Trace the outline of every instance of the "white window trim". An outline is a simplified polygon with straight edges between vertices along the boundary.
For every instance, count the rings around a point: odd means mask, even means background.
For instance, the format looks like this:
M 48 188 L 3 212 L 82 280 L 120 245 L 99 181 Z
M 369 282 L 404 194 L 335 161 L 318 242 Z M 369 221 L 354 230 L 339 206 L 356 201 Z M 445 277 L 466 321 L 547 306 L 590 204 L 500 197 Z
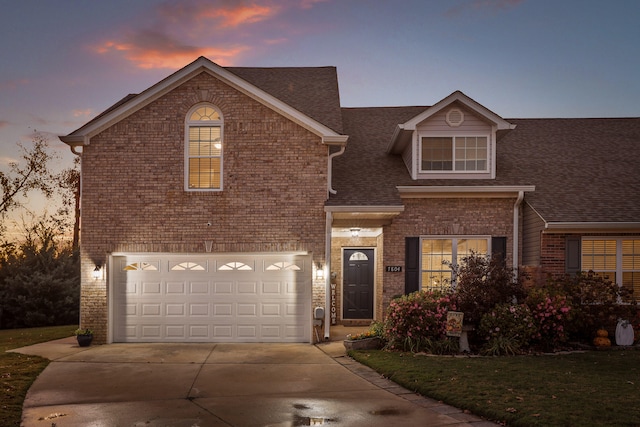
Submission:
M 419 134 L 418 145 L 418 156 L 418 173 L 423 174 L 434 174 L 438 175 L 447 174 L 485 174 L 490 172 L 491 168 L 492 139 L 490 134 L 470 132 L 455 132 L 457 133 Z M 483 170 L 464 170 L 460 171 L 455 169 L 451 170 L 434 171 L 422 169 L 422 160 L 423 156 L 422 147 L 422 138 L 451 138 L 453 146 L 452 149 L 452 167 L 455 167 L 455 139 L 458 137 L 485 137 L 487 142 L 486 168 Z
M 449 132 L 444 131 L 436 132 L 432 132 L 418 131 L 414 132 L 414 153 L 417 153 L 412 166 L 412 174 L 415 179 L 494 179 L 496 167 L 496 147 L 495 130 L 489 133 L 483 132 L 457 130 Z M 487 137 L 487 164 L 485 170 L 477 171 L 457 171 L 453 170 L 437 171 L 428 171 L 422 169 L 422 137 L 445 137 L 449 138 L 462 137 Z
M 584 270 L 583 262 L 584 246 L 584 240 L 616 240 L 616 267 L 615 271 L 611 270 L 599 270 L 596 272 L 611 273 L 615 273 L 615 282 L 619 287 L 623 286 L 623 264 L 623 256 L 622 240 L 638 240 L 640 237 L 636 236 L 581 236 L 580 265 L 581 270 Z M 628 271 L 636 271 L 634 270 L 625 270 Z
M 487 241 L 487 256 L 491 256 L 492 252 L 492 246 L 491 248 L 492 239 L 492 235 L 420 235 L 420 251 L 419 255 L 420 265 L 420 272 L 419 276 L 420 284 L 420 289 L 423 289 L 422 277 L 424 271 L 422 263 L 423 259 L 422 244 L 424 240 L 449 240 L 456 241 L 455 245 L 452 245 L 452 262 L 455 267 L 457 267 L 457 248 L 458 246 L 457 241 L 463 239 L 468 239 L 479 240 L 483 239 Z M 454 273 L 452 275 L 451 285 L 453 289 L 456 285 L 456 278 Z M 445 271 L 445 268 L 441 269 Z
M 219 192 L 223 191 L 224 185 L 224 151 L 225 147 L 224 132 L 224 119 L 221 110 L 213 104 L 206 102 L 199 103 L 190 108 L 185 117 L 184 150 L 184 190 L 190 192 Z M 220 188 L 189 188 L 189 131 L 191 126 L 203 126 L 203 123 L 205 127 L 207 124 L 220 127 L 220 139 L 222 146 L 220 156 Z M 218 113 L 220 120 L 210 121 L 211 122 L 195 121 L 190 121 L 189 118 L 194 111 L 203 106 L 206 106 L 212 108 Z

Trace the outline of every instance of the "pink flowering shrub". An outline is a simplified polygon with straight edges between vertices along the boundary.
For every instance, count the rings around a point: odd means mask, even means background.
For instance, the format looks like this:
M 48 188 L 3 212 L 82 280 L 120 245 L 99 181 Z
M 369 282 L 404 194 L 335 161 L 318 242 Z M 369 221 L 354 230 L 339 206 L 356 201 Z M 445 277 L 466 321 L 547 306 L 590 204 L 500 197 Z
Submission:
M 431 351 L 435 341 L 446 340 L 446 324 L 447 312 L 456 308 L 455 299 L 449 294 L 443 294 L 438 292 L 420 291 L 397 298 L 390 303 L 387 313 L 385 324 L 385 336 L 388 348 L 405 351 Z
M 547 289 L 532 289 L 527 297 L 526 302 L 530 309 L 537 329 L 533 337 L 534 342 L 538 344 L 544 351 L 552 351 L 558 349 L 562 343 L 567 341 L 567 333 L 569 325 L 572 320 L 572 309 L 571 304 L 567 297 L 563 295 L 551 295 Z
M 528 348 L 530 342 L 537 329 L 532 315 L 528 306 L 524 304 L 499 304 L 482 316 L 478 329 L 478 335 L 484 339 L 485 343 L 481 349 L 481 353 L 492 355 L 502 355 L 517 354 Z

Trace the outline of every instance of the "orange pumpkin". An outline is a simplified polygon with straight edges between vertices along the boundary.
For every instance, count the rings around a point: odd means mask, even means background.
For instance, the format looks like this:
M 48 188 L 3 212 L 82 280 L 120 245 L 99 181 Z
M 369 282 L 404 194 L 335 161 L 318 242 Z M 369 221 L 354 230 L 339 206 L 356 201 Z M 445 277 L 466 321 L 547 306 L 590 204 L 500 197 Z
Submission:
M 609 347 L 611 346 L 611 342 L 609 338 L 608 339 L 606 335 L 597 334 L 599 335 L 595 337 L 593 341 L 594 346 L 595 346 L 599 348 L 604 348 Z M 606 330 L 605 332 L 604 330 L 605 334 L 607 334 Z
M 599 337 L 608 337 L 608 331 L 604 329 L 598 329 L 596 333 L 596 336 Z

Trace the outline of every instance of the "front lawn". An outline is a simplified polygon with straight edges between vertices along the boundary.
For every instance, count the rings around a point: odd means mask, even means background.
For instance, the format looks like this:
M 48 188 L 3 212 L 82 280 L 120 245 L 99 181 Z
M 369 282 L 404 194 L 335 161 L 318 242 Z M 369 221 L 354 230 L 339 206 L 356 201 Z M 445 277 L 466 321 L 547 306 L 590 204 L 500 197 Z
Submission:
M 0 330 L 0 426 L 20 426 L 23 401 L 30 386 L 43 369 L 48 365 L 49 360 L 40 357 L 6 352 L 8 350 L 71 336 L 78 326 L 60 326 L 37 328 Z
M 353 351 L 348 353 L 356 360 L 371 367 L 388 378 L 408 389 L 495 421 L 502 421 L 511 426 L 640 426 L 640 350 L 624 350 L 592 351 L 571 354 L 503 357 L 467 357 L 435 356 L 379 350 L 373 351 Z

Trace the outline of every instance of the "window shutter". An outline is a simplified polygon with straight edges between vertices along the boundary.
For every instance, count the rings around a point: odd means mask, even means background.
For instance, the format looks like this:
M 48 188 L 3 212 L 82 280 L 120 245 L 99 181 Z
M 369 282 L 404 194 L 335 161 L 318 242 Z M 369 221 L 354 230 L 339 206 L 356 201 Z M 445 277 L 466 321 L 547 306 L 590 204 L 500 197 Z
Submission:
M 574 275 L 581 270 L 581 240 L 580 236 L 567 236 L 565 243 L 565 271 L 567 274 Z
M 502 264 L 506 266 L 506 259 L 507 237 L 492 237 L 491 242 L 492 254 L 492 258 L 498 259 Z
M 405 294 L 409 294 L 418 291 L 420 287 L 420 264 L 419 260 L 420 254 L 420 241 L 419 237 L 405 237 Z

